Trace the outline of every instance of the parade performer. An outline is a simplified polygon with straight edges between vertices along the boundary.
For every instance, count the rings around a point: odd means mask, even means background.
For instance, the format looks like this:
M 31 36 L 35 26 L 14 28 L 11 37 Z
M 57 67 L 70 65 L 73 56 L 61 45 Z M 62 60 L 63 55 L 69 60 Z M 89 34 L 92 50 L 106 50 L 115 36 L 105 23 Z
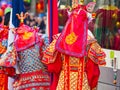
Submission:
M 73 9 L 65 26 L 62 32 L 63 33 L 58 34 L 53 36 L 53 40 L 44 53 L 43 61 L 42 62 L 46 64 L 49 72 L 53 73 L 53 81 L 50 88 L 52 89 L 50 90 L 95 90 L 97 86 L 98 80 L 100 73 L 98 64 L 99 65 L 104 65 L 106 64 L 105 59 L 105 54 L 101 47 L 99 45 L 96 40 L 87 34 L 88 28 L 88 18 L 86 9 L 85 9 L 80 6 L 79 6 L 74 9 Z M 93 9 L 93 6 L 96 4 L 94 3 L 90 3 L 89 5 L 88 3 L 89 9 Z
M 24 24 L 24 19 L 26 18 L 27 14 L 23 14 L 23 12 L 19 15 L 18 13 L 17 15 L 20 20 L 20 25 L 16 30 L 14 33 L 15 33 L 15 41 L 14 41 L 18 56 L 18 65 L 20 73 L 14 83 L 13 86 L 15 90 L 34 90 L 32 89 L 39 90 L 49 90 L 50 82 L 49 74 L 45 71 L 45 67 L 41 61 L 43 55 L 43 51 L 45 48 L 47 44 L 44 43 L 44 39 L 42 38 L 42 34 L 38 34 L 38 30 L 37 28 L 33 28 L 28 26 Z
M 10 56 L 3 55 L 6 53 L 7 49 L 8 38 L 9 26 L 10 14 L 11 8 L 6 8 L 5 10 L 4 25 L 1 25 L 0 30 L 0 90 L 9 90 L 8 85 L 8 80 L 9 82 L 8 77 L 14 77 L 15 73 L 15 69 L 13 67 L 15 64 L 15 62 L 12 62 L 10 58 L 12 55 L 13 60 L 14 59 L 16 55 L 14 54 L 16 53 L 9 53 Z

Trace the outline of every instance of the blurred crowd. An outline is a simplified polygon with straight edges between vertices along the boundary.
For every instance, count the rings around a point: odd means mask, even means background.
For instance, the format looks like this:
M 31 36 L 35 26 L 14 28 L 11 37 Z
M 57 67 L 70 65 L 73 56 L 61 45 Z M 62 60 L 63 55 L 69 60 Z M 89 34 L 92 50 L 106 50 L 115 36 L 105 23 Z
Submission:
M 41 16 L 35 16 L 30 13 L 29 14 L 25 21 L 25 24 L 31 27 L 37 26 L 39 28 L 39 32 L 43 34 L 45 34 L 45 32 L 47 21 L 47 16 L 46 15 L 39 17 Z M 4 20 L 4 12 L 1 16 L 0 14 L 0 24 L 3 24 Z
M 34 16 L 31 14 L 30 13 L 26 19 L 26 24 L 31 27 L 36 26 L 39 28 L 39 32 L 45 34 L 46 25 L 47 23 L 47 19 L 46 15 L 45 15 L 41 17 L 37 16 Z

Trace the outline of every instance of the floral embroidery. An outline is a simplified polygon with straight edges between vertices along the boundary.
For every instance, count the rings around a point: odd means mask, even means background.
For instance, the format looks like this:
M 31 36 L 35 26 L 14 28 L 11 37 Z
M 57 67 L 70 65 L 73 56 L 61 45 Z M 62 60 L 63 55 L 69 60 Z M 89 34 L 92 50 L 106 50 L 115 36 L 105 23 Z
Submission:
M 25 32 L 23 36 L 23 40 L 24 38 L 25 40 L 30 38 L 31 37 L 33 33 L 31 32 Z
M 71 44 L 70 45 L 74 43 L 77 39 L 77 37 L 73 31 L 72 33 L 67 36 L 65 40 L 67 44 Z

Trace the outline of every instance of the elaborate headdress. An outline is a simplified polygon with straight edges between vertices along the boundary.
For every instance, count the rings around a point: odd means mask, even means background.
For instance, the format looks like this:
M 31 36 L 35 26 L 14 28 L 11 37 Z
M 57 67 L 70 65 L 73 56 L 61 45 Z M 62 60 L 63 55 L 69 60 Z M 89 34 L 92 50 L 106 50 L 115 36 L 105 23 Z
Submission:
M 59 52 L 69 55 L 77 57 L 83 57 L 86 53 L 87 38 L 88 22 L 87 11 L 80 6 L 80 7 L 77 7 L 72 11 L 70 16 L 61 34 L 56 43 L 56 47 L 55 47 Z M 93 6 L 92 8 L 90 7 L 96 3 L 90 3 L 85 7 L 88 8 L 89 6 L 89 10 L 93 10 Z
M 23 14 L 23 11 L 21 14 L 17 14 L 18 18 L 20 21 L 20 26 L 17 28 L 16 33 L 15 44 L 17 51 L 23 50 L 26 49 L 31 46 L 38 42 L 39 42 L 40 39 L 39 38 L 37 32 L 37 30 L 24 24 L 23 21 L 24 23 L 24 19 L 25 19 L 27 14 Z
M 81 57 L 85 55 L 86 46 L 87 42 L 87 15 L 85 10 L 79 9 L 75 9 L 71 14 L 64 28 L 64 29 L 61 34 L 57 41 L 56 45 L 56 49 L 60 52 L 68 55 L 79 57 Z

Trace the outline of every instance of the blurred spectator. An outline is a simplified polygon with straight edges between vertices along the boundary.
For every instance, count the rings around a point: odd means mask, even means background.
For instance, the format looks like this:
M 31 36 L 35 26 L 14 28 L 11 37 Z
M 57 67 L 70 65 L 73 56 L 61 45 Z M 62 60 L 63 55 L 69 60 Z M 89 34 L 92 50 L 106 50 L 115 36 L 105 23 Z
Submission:
M 47 21 L 47 19 L 45 15 L 41 17 L 31 15 L 30 13 L 29 15 L 26 19 L 26 24 L 31 27 L 37 26 L 38 28 L 39 26 L 39 32 L 43 34 L 45 34 L 46 25 Z
M 2 24 L 2 16 L 0 16 L 0 24 Z
M 46 20 L 45 17 L 43 17 L 41 23 L 37 26 L 40 28 L 40 32 L 43 33 L 45 33 L 46 26 L 45 21 Z

